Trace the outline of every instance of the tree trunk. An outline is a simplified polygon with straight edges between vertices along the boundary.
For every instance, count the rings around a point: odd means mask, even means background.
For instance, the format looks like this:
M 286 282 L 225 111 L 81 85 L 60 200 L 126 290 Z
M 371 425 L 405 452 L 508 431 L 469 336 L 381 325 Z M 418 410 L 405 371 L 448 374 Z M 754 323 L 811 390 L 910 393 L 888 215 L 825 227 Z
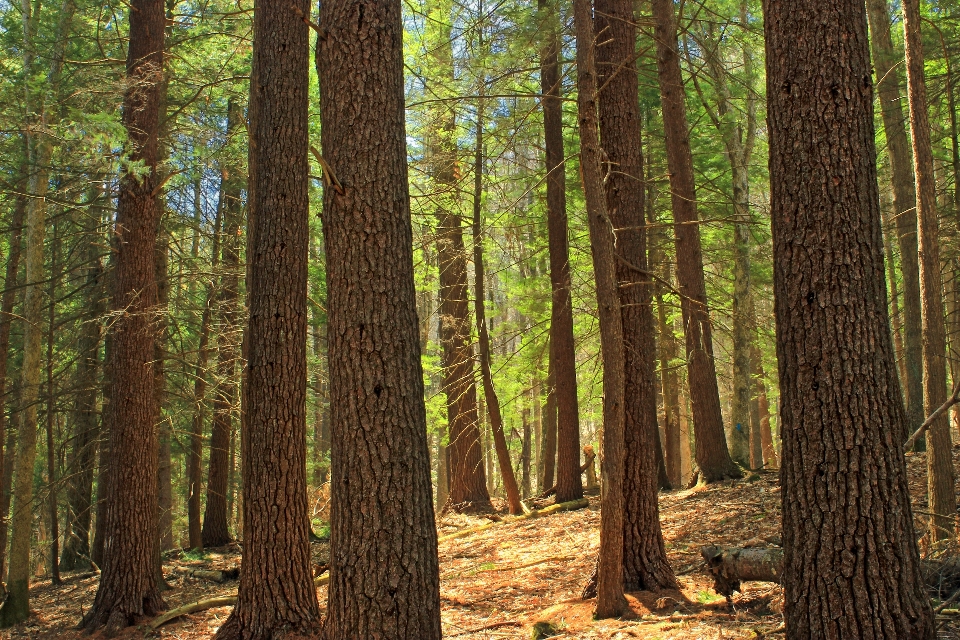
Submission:
M 917 215 L 919 234 L 919 262 L 922 311 L 923 391 L 925 415 L 931 415 L 947 398 L 945 355 L 946 345 L 936 195 L 936 187 L 929 125 L 921 30 L 921 20 L 918 0 L 904 0 L 903 9 L 909 105 L 917 195 Z M 932 540 L 954 538 L 957 502 L 954 484 L 951 437 L 948 417 L 945 412 L 933 422 L 927 433 L 927 460 L 929 508 L 934 515 L 930 523 Z
M 320 625 L 320 615 L 311 572 L 306 474 L 306 346 L 309 233 L 308 168 L 308 27 L 292 17 L 292 9 L 309 16 L 310 8 L 306 0 L 298 0 L 294 5 L 260 5 L 254 19 L 254 56 L 250 99 L 256 113 L 251 120 L 251 181 L 248 262 L 249 314 L 247 336 L 246 422 L 242 431 L 242 475 L 244 559 L 236 607 L 215 637 L 221 640 L 245 639 L 266 640 L 285 630 L 308 635 Z
M 489 335 L 487 330 L 485 312 L 485 276 L 483 246 L 482 206 L 483 184 L 483 127 L 484 107 L 482 97 L 477 108 L 475 147 L 473 208 L 473 252 L 475 280 L 474 294 L 480 365 L 484 394 L 497 456 L 511 515 L 518 515 L 524 512 L 505 437 L 500 404 L 492 378 Z M 524 422 L 525 449 L 521 456 L 523 473 L 523 496 L 529 496 L 529 474 L 530 460 L 527 431 L 530 426 Z
M 19 289 L 17 285 L 24 221 L 28 204 L 26 194 L 16 198 L 10 224 L 9 252 L 6 264 L 3 294 L 0 303 L 0 442 L 4 442 L 4 448 L 0 453 L 0 576 L 6 576 L 7 535 L 12 477 L 17 420 L 13 419 L 16 411 L 17 401 L 11 402 L 11 420 L 8 426 L 4 406 L 4 400 L 7 396 L 6 380 L 7 376 L 7 363 L 10 350 L 10 334 L 14 309 Z M 21 190 L 25 193 L 29 166 L 25 157 L 23 172 L 24 176 Z M 15 399 L 18 394 L 11 393 Z
M 553 356 L 552 341 L 551 338 L 547 382 L 547 398 L 543 412 L 544 416 L 543 431 L 543 445 L 541 449 L 541 464 L 542 472 L 540 488 L 541 493 L 553 487 L 556 461 L 558 421 L 557 399 L 555 388 L 555 360 Z
M 676 17 L 672 0 L 652 0 L 657 46 L 658 77 L 663 113 L 674 221 L 677 262 L 677 280 L 680 293 L 686 345 L 686 358 L 696 440 L 696 458 L 703 481 L 710 482 L 741 477 L 741 472 L 730 456 L 725 439 L 713 352 L 711 323 L 707 304 L 699 230 L 693 168 L 677 39 Z
M 86 224 L 86 231 L 91 237 L 87 239 L 85 258 L 87 264 L 84 307 L 87 311 L 77 345 L 78 357 L 74 385 L 78 389 L 73 409 L 74 421 L 71 449 L 67 467 L 68 476 L 67 493 L 69 519 L 68 530 L 60 562 L 63 571 L 89 570 L 91 551 L 89 542 L 91 519 L 93 478 L 100 433 L 99 416 L 97 410 L 99 358 L 101 339 L 100 319 L 104 310 L 103 268 L 101 263 L 99 243 L 93 240 L 98 227 L 96 218 L 88 217 L 92 222 Z
M 606 209 L 616 233 L 616 248 L 621 259 L 616 266 L 622 330 L 624 420 L 623 505 L 623 540 L 624 590 L 633 591 L 676 587 L 676 581 L 667 559 L 659 519 L 658 496 L 658 462 L 662 461 L 657 420 L 655 377 L 655 346 L 652 301 L 653 285 L 648 268 L 644 177 L 636 53 L 636 34 L 632 0 L 596 0 L 595 37 L 605 42 L 597 51 L 598 83 L 604 87 L 598 102 L 600 139 L 607 160 Z
M 127 75 L 132 82 L 124 97 L 123 121 L 132 145 L 129 159 L 141 162 L 149 171 L 138 179 L 128 173 L 121 175 L 116 226 L 117 255 L 113 277 L 114 294 L 113 307 L 118 314 L 112 326 L 110 456 L 114 463 L 107 466 L 109 494 L 104 532 L 111 544 L 106 546 L 101 578 L 94 604 L 81 623 L 90 632 L 104 626 L 109 635 L 145 616 L 153 616 L 164 607 L 158 587 L 154 559 L 157 525 L 158 445 L 155 427 L 157 423 L 153 369 L 157 288 L 155 277 L 155 253 L 159 218 L 156 198 L 160 93 L 163 71 L 165 14 L 162 0 L 134 0 L 129 16 L 130 28 Z
M 194 407 L 187 460 L 188 506 L 188 541 L 190 549 L 199 549 L 203 548 L 202 537 L 201 508 L 202 490 L 202 444 L 206 410 L 206 398 L 209 352 L 209 337 L 216 291 L 212 281 L 208 281 L 204 307 L 201 313 L 200 329 L 194 379 Z M 211 271 L 216 272 L 220 257 L 221 229 L 224 209 L 226 205 L 225 184 L 229 172 L 224 171 L 221 178 L 220 199 L 215 217 L 211 258 Z
M 53 137 L 45 134 L 28 135 L 29 200 L 26 213 L 23 360 L 21 374 L 20 422 L 18 430 L 13 485 L 13 510 L 11 520 L 11 542 L 7 580 L 8 595 L 0 610 L 0 627 L 7 627 L 25 620 L 29 614 L 30 543 L 33 531 L 33 478 L 37 437 L 37 411 L 40 387 L 43 312 L 44 246 L 50 168 L 54 145 Z M 36 113 L 41 130 L 54 118 L 52 111 L 57 102 L 65 49 L 71 31 L 75 5 L 72 0 L 66 0 L 61 8 L 51 63 L 44 88 L 34 105 L 33 87 L 37 22 L 40 16 L 32 15 L 30 2 L 23 2 L 24 44 L 24 74 L 28 80 L 24 98 L 25 111 L 32 119 Z
M 756 386 L 755 395 L 757 407 L 757 414 L 762 461 L 763 466 L 767 469 L 778 469 L 780 465 L 777 452 L 774 443 L 771 429 L 769 408 L 766 390 L 765 375 L 762 358 L 759 348 L 754 346 L 753 364 L 754 368 L 754 381 Z
M 173 547 L 172 522 L 173 524 L 172 451 L 173 427 L 171 420 L 163 415 L 163 408 L 166 402 L 166 385 L 165 362 L 167 358 L 169 298 L 170 283 L 168 274 L 170 245 L 171 239 L 164 227 L 163 217 L 163 198 L 157 198 L 158 215 L 161 219 L 155 258 L 157 302 L 156 333 L 153 364 L 155 414 L 159 439 L 157 481 L 158 510 L 157 553 L 154 562 L 161 581 L 161 589 L 166 588 L 162 581 L 162 570 L 159 553 Z
M 450 486 L 447 506 L 459 512 L 488 512 L 493 510 L 486 486 L 474 378 L 468 296 L 466 255 L 460 218 L 453 206 L 454 194 L 458 188 L 456 172 L 457 152 L 455 132 L 456 124 L 451 107 L 443 104 L 436 116 L 439 130 L 432 133 L 427 143 L 433 179 L 443 193 L 437 197 L 437 231 L 436 236 L 439 272 L 440 322 L 440 340 L 442 347 L 443 387 L 447 401 L 448 439 L 448 461 L 450 465 Z M 433 45 L 430 55 L 432 63 L 452 80 L 453 74 L 451 23 L 445 18 L 439 21 L 428 21 L 428 38 Z M 431 11 L 443 16 L 451 16 L 451 8 L 447 0 L 439 0 Z
M 321 8 L 321 22 L 330 30 L 319 46 L 323 150 L 328 164 L 344 186 L 343 192 L 325 189 L 323 216 L 327 262 L 332 449 L 331 560 L 325 638 L 441 639 L 437 538 L 432 504 L 423 381 L 416 309 L 404 122 L 402 7 L 400 0 L 359 5 L 347 0 L 327 0 Z M 377 92 L 357 92 L 358 81 L 378 88 Z M 484 497 L 486 489 L 482 471 L 479 476 Z
M 934 620 L 920 574 L 902 446 L 906 418 L 896 376 L 885 289 L 881 221 L 877 186 L 871 74 L 864 3 L 854 0 L 825 3 L 815 0 L 764 0 L 765 20 L 775 297 L 780 388 L 785 617 L 787 638 L 875 638 L 932 640 L 935 636 Z
M 752 57 L 746 44 L 743 48 L 742 57 L 747 96 L 744 121 L 736 119 L 737 110 L 733 102 L 727 78 L 727 71 L 721 62 L 720 41 L 713 22 L 708 22 L 703 51 L 707 69 L 717 96 L 716 114 L 704 98 L 704 105 L 723 141 L 726 156 L 731 168 L 732 198 L 734 213 L 732 331 L 733 363 L 733 388 L 729 445 L 732 459 L 743 467 L 758 468 L 751 460 L 750 408 L 752 385 L 751 349 L 753 340 L 751 309 L 753 305 L 750 275 L 750 226 L 751 220 L 749 183 L 749 171 L 756 130 L 756 107 L 752 93 L 754 78 Z M 747 25 L 747 10 L 745 2 L 740 4 L 741 25 Z
M 239 284 L 242 271 L 240 250 L 243 233 L 243 215 L 242 192 L 246 182 L 238 167 L 225 167 L 222 190 L 223 241 L 220 245 L 222 274 L 217 302 L 218 311 L 222 316 L 223 329 L 218 339 L 217 374 L 218 384 L 214 395 L 205 507 L 200 538 L 204 547 L 223 546 L 232 540 L 228 524 L 230 509 L 228 503 L 232 464 L 230 455 L 234 421 L 238 396 L 237 365 L 239 355 L 238 342 L 241 331 L 241 305 Z M 239 134 L 242 117 L 241 106 L 232 100 L 228 106 L 227 134 L 232 137 Z
M 906 398 L 907 421 L 905 425 L 907 433 L 904 440 L 925 421 L 923 390 L 923 341 L 917 227 L 915 182 L 910 149 L 900 92 L 901 82 L 900 66 L 904 58 L 894 48 L 891 35 L 891 17 L 887 0 L 866 0 L 873 57 L 874 71 L 891 169 L 895 219 L 903 284 L 904 364 L 906 372 L 903 388 Z M 917 450 L 923 450 L 922 441 Z
M 61 276 L 59 260 L 59 224 L 54 221 L 51 242 L 51 275 L 48 285 L 48 311 L 46 339 L 46 378 L 45 391 L 46 395 L 45 414 L 48 494 L 47 498 L 51 545 L 49 554 L 52 584 L 57 585 L 61 584 L 59 560 L 60 553 L 59 540 L 58 496 L 59 492 L 56 471 L 56 453 L 54 441 L 54 430 L 56 411 L 54 404 L 55 393 L 54 380 L 54 354 L 57 288 Z
M 623 486 L 624 464 L 624 359 L 622 318 L 617 279 L 615 230 L 608 213 L 603 191 L 597 105 L 598 80 L 594 60 L 595 42 L 591 0 L 573 0 L 576 40 L 579 133 L 581 144 L 581 172 L 588 216 L 590 237 L 596 284 L 603 368 L 603 426 L 601 475 L 603 488 L 601 515 L 600 548 L 597 573 L 597 606 L 595 614 L 598 619 L 616 617 L 622 614 L 627 604 L 623 596 L 624 568 L 624 504 Z
M 556 481 L 558 502 L 572 501 L 583 497 L 582 479 L 579 472 L 580 462 L 580 434 L 576 371 L 576 358 L 574 337 L 568 238 L 568 226 L 565 195 L 565 157 L 563 141 L 560 64 L 559 60 L 560 40 L 557 10 L 551 0 L 538 0 L 538 6 L 548 24 L 546 45 L 542 48 L 540 62 L 546 172 L 548 241 L 552 298 L 550 336 L 550 351 L 553 374 L 553 392 L 557 410 Z M 554 483 L 545 483 L 550 488 Z

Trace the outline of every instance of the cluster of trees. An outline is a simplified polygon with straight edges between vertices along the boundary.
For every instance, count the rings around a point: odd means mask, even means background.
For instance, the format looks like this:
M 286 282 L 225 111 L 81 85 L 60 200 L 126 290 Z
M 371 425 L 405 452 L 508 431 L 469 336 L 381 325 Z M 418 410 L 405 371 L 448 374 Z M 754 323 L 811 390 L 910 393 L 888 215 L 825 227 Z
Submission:
M 460 1 L 272 3 L 139 0 L 113 4 L 24 2 L 2 7 L 0 255 L 4 263 L 0 320 L 0 565 L 8 589 L 0 624 L 16 624 L 29 614 L 29 582 L 36 574 L 100 568 L 100 588 L 82 624 L 112 632 L 163 609 L 161 552 L 243 541 L 243 570 L 236 608 L 218 637 L 266 638 L 279 628 L 319 629 L 320 615 L 309 562 L 310 527 L 330 527 L 331 569 L 325 632 L 328 637 L 440 637 L 435 511 L 491 512 L 500 498 L 516 514 L 533 495 L 582 498 L 581 447 L 599 446 L 602 462 L 601 552 L 584 594 L 596 594 L 598 616 L 621 614 L 624 591 L 675 586 L 659 530 L 658 489 L 741 478 L 746 470 L 783 467 L 786 616 L 790 636 L 932 638 L 933 615 L 923 593 L 905 475 L 904 445 L 927 450 L 931 541 L 953 540 L 956 506 L 949 413 L 959 327 L 960 152 L 952 64 L 960 34 L 955 3 L 902 2 L 902 26 L 886 0 L 672 2 L 668 0 Z M 312 522 L 311 500 L 329 482 L 329 519 Z

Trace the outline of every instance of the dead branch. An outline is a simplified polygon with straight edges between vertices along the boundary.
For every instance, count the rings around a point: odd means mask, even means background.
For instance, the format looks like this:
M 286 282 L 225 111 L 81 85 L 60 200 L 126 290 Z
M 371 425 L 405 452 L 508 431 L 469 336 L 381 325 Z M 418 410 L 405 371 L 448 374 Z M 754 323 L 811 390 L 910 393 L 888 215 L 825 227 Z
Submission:
M 955 387 L 950 397 L 924 421 L 924 422 L 910 437 L 904 445 L 904 451 L 910 451 L 913 447 L 916 441 L 933 423 L 937 419 L 954 405 L 960 402 L 960 382 Z

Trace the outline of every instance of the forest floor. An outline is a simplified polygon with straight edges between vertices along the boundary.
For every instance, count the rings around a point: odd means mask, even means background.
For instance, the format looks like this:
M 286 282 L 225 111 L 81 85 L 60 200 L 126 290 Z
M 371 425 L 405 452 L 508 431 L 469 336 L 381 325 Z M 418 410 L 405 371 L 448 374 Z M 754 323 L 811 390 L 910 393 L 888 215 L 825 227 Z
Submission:
M 619 620 L 593 621 L 594 600 L 580 601 L 579 594 L 593 567 L 599 543 L 599 502 L 592 497 L 589 508 L 525 520 L 498 523 L 480 532 L 440 542 L 441 598 L 444 637 L 464 640 L 529 638 L 537 621 L 550 620 L 560 629 L 558 637 L 592 639 L 650 638 L 668 640 L 782 638 L 782 591 L 772 583 L 744 582 L 744 592 L 734 595 L 731 604 L 714 592 L 699 551 L 705 545 L 766 546 L 779 539 L 780 495 L 777 473 L 767 472 L 748 480 L 662 493 L 660 502 L 662 526 L 670 560 L 681 586 L 679 591 L 628 594 L 631 614 Z M 0 633 L 0 638 L 60 638 L 78 640 L 83 636 L 73 628 L 93 602 L 98 576 L 87 577 L 64 575 L 64 584 L 52 587 L 48 580 L 37 580 L 32 591 L 34 614 L 23 624 Z M 218 584 L 183 574 L 186 569 L 226 569 L 239 565 L 239 547 L 208 550 L 200 557 L 175 553 L 165 557 L 164 571 L 172 589 L 164 593 L 170 608 L 198 600 L 236 594 L 236 580 Z M 221 607 L 178 618 L 153 631 L 145 625 L 125 631 L 123 638 L 209 639 L 228 616 L 230 607 Z M 924 510 L 927 502 L 924 455 L 909 454 L 908 464 L 915 509 Z M 439 521 L 439 536 L 490 523 L 487 519 L 453 515 Z M 943 619 L 939 637 L 960 639 L 960 620 Z M 314 561 L 322 563 L 329 549 L 324 543 L 314 543 Z M 326 600 L 326 586 L 317 588 L 322 610 Z M 954 458 L 960 463 L 960 448 Z

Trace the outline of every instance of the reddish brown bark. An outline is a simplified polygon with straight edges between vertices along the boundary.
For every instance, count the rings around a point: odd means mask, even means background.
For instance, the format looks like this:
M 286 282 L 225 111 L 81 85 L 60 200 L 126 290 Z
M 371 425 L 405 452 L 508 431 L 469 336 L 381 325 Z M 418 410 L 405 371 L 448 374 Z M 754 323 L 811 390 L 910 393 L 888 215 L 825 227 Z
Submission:
M 506 441 L 499 399 L 494 386 L 491 365 L 490 343 L 485 314 L 485 274 L 483 248 L 482 206 L 483 184 L 483 107 L 482 100 L 478 108 L 475 143 L 473 218 L 472 222 L 473 240 L 475 310 L 482 384 L 499 466 L 511 514 L 519 515 L 524 512 L 521 497 Z M 524 413 L 524 447 L 521 457 L 524 498 L 529 496 L 530 460 L 529 427 Z
M 343 185 L 343 190 L 325 189 L 323 218 L 327 264 L 332 455 L 331 478 L 331 567 L 325 635 L 327 639 L 362 638 L 439 640 L 441 636 L 438 557 L 431 487 L 413 261 L 404 118 L 402 8 L 400 0 L 361 4 L 348 0 L 326 0 L 321 7 L 321 23 L 330 31 L 319 47 L 323 149 L 326 160 Z
M 601 515 L 600 548 L 597 569 L 597 618 L 619 617 L 627 604 L 623 596 L 624 544 L 623 482 L 624 440 L 624 359 L 622 317 L 617 280 L 615 231 L 609 217 L 603 190 L 597 104 L 598 79 L 595 64 L 595 37 L 590 0 L 574 0 L 574 16 L 577 50 L 578 117 L 581 148 L 581 172 L 587 211 L 596 285 L 603 368 L 603 458 L 601 469 L 603 484 Z
M 946 343 L 937 210 L 937 191 L 929 124 L 919 4 L 918 0 L 903 0 L 903 12 L 910 120 L 917 193 L 917 204 L 920 293 L 922 308 L 922 333 L 924 414 L 930 415 L 947 400 L 945 353 Z M 956 497 L 951 438 L 948 415 L 944 414 L 934 420 L 927 432 L 927 463 L 929 508 L 934 515 L 930 523 L 930 535 L 934 541 L 955 537 Z
M 131 160 L 142 162 L 150 171 L 139 179 L 127 173 L 121 177 L 116 226 L 116 259 L 113 277 L 113 308 L 119 313 L 112 325 L 111 374 L 111 458 L 122 463 L 108 465 L 109 502 L 104 530 L 111 543 L 106 546 L 100 584 L 93 607 L 84 617 L 83 626 L 92 631 L 104 626 L 109 634 L 144 617 L 154 615 L 165 606 L 159 593 L 153 555 L 158 524 L 157 501 L 158 445 L 155 428 L 157 421 L 153 370 L 156 302 L 155 255 L 158 221 L 156 194 L 160 93 L 163 65 L 165 12 L 162 0 L 135 0 L 132 5 L 127 73 L 132 82 L 124 98 L 123 120 L 129 136 Z
M 224 328 L 218 339 L 217 376 L 219 383 L 214 394 L 206 499 L 201 535 L 202 546 L 221 546 L 232 540 L 228 524 L 229 512 L 228 498 L 231 467 L 230 450 L 238 394 L 237 365 L 239 354 L 238 345 L 241 323 L 239 280 L 243 267 L 240 261 L 240 249 L 243 233 L 243 206 L 241 198 L 245 181 L 238 168 L 227 168 L 224 173 L 222 191 L 223 241 L 220 247 L 223 274 L 217 299 L 217 310 L 221 315 Z M 239 105 L 232 101 L 228 106 L 228 135 L 237 136 L 242 117 Z
M 703 481 L 710 482 L 741 477 L 741 472 L 730 456 L 724 434 L 712 340 L 712 329 L 706 295 L 689 131 L 685 108 L 684 87 L 679 60 L 675 8 L 672 0 L 652 0 L 657 46 L 658 79 L 660 88 L 672 201 L 677 261 L 677 281 L 680 294 L 685 336 L 687 368 L 696 441 L 696 459 Z
M 4 289 L 0 309 L 0 441 L 6 441 L 0 456 L 0 522 L 0 576 L 5 576 L 9 509 L 13 472 L 12 457 L 15 447 L 15 430 L 7 427 L 5 405 L 11 406 L 11 419 L 15 415 L 16 402 L 8 402 L 6 385 L 11 327 L 14 307 L 19 289 L 16 285 L 22 244 L 21 240 L 27 205 L 27 197 L 23 195 L 16 199 L 10 225 L 9 251 L 5 269 Z M 16 420 L 10 419 L 10 425 L 16 425 Z
M 595 0 L 595 33 L 605 42 L 597 51 L 598 82 L 603 87 L 598 103 L 600 137 L 607 163 L 605 188 L 607 210 L 616 233 L 619 261 L 617 268 L 623 337 L 624 385 L 624 463 L 623 480 L 624 590 L 631 591 L 676 587 L 676 581 L 667 559 L 659 519 L 658 496 L 658 472 L 661 459 L 656 406 L 654 325 L 652 303 L 653 286 L 648 268 L 644 176 L 636 56 L 636 34 L 632 0 Z
M 541 53 L 541 105 L 543 110 L 547 195 L 548 244 L 552 298 L 550 337 L 550 352 L 554 383 L 552 387 L 557 409 L 556 448 L 556 501 L 563 502 L 575 500 L 583 497 L 583 487 L 580 472 L 580 436 L 575 353 L 569 260 L 568 229 L 565 194 L 565 155 L 563 145 L 561 86 L 559 59 L 560 43 L 556 10 L 548 0 L 540 0 L 538 5 L 547 25 L 547 42 Z M 545 488 L 553 487 L 553 483 L 545 483 Z
M 291 4 L 259 4 L 254 19 L 253 69 L 250 98 L 254 111 L 250 124 L 250 211 L 248 262 L 249 315 L 246 340 L 245 423 L 242 431 L 243 561 L 236 606 L 215 637 L 221 640 L 268 640 L 283 632 L 311 634 L 319 627 L 320 615 L 311 567 L 306 479 L 306 416 L 307 270 L 309 237 L 308 158 L 308 27 L 295 16 L 311 13 L 307 0 L 297 0 Z
M 929 640 L 935 637 L 934 620 L 920 574 L 902 446 L 906 418 L 896 376 L 885 289 L 881 221 L 877 187 L 872 83 L 864 3 L 857 0 L 764 0 L 765 20 L 775 302 L 781 401 L 784 573 L 784 614 L 788 638 L 876 638 Z

